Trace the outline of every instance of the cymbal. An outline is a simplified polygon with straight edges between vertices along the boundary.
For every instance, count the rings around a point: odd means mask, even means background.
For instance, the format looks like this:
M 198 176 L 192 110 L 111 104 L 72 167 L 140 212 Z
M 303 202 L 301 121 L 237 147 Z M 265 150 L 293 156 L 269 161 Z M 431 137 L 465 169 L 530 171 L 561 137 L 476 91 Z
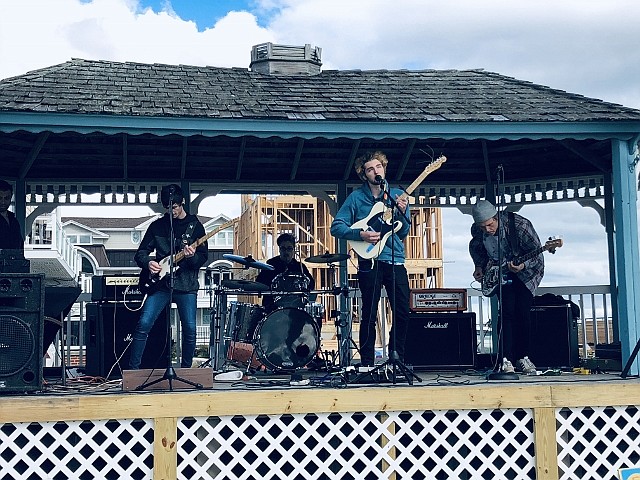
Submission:
M 223 258 L 239 263 L 243 265 L 248 268 L 252 267 L 254 268 L 268 270 L 274 270 L 273 266 L 266 263 L 260 262 L 255 260 L 251 255 L 244 257 L 237 255 L 227 254 L 223 254 Z
M 310 263 L 333 263 L 338 262 L 349 259 L 349 254 L 331 254 L 327 252 L 322 255 L 312 256 L 305 259 L 304 261 Z
M 261 292 L 269 290 L 268 286 L 262 283 L 248 280 L 236 280 L 229 279 L 221 281 L 221 286 L 225 288 L 237 290 L 250 291 L 257 292 Z

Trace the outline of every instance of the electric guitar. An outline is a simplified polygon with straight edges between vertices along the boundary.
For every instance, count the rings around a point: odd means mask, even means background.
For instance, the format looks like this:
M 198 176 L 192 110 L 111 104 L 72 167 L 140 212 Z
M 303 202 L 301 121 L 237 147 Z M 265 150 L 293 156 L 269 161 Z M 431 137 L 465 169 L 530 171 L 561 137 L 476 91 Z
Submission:
M 171 263 L 171 257 L 167 256 L 158 262 L 161 267 L 161 271 L 153 275 L 147 268 L 142 268 L 139 277 L 139 289 L 144 294 L 149 294 L 155 292 L 170 271 Z M 196 248 L 201 245 L 215 234 L 233 225 L 234 219 L 217 227 L 202 237 L 193 242 L 190 246 Z M 182 250 L 173 256 L 174 272 L 180 267 L 176 264 L 185 258 L 185 256 Z
M 497 292 L 500 282 L 504 285 L 506 282 L 506 273 L 508 270 L 507 262 L 502 263 L 503 278 L 500 280 L 500 266 L 494 263 L 490 260 L 483 275 L 481 290 L 483 295 L 488 297 L 492 296 Z M 562 239 L 551 239 L 542 246 L 528 253 L 511 260 L 516 266 L 536 256 L 545 251 L 555 254 L 556 249 L 562 247 L 563 243 Z
M 399 219 L 392 224 L 393 218 L 393 209 L 385 206 L 384 202 L 376 202 L 369 213 L 366 217 L 354 223 L 350 228 L 357 229 L 380 232 L 380 240 L 374 244 L 363 241 L 349 241 L 351 248 L 361 257 L 367 259 L 377 258 L 382 251 L 390 235 L 396 232 L 401 228 L 402 223 Z M 441 156 L 428 165 L 413 183 L 399 196 L 402 198 L 408 198 L 411 193 L 417 188 L 428 175 L 442 166 L 447 160 L 445 156 Z

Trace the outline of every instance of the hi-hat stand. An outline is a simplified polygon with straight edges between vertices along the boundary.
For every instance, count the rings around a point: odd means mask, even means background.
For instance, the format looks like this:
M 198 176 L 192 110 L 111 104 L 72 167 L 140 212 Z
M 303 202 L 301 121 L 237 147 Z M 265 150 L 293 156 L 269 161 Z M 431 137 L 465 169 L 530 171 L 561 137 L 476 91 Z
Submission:
M 222 279 L 222 272 L 229 270 L 225 265 L 207 269 L 206 273 L 208 281 L 207 293 L 209 297 L 210 334 L 209 345 L 209 359 L 200 365 L 199 368 L 212 367 L 214 371 L 219 371 L 221 366 L 220 363 L 222 356 L 226 355 L 226 351 L 224 343 L 224 335 L 225 331 L 223 327 L 227 323 L 224 318 L 222 312 L 226 312 L 226 293 L 222 293 L 222 289 L 216 290 L 214 286 L 214 280 L 213 275 L 214 271 L 218 272 Z

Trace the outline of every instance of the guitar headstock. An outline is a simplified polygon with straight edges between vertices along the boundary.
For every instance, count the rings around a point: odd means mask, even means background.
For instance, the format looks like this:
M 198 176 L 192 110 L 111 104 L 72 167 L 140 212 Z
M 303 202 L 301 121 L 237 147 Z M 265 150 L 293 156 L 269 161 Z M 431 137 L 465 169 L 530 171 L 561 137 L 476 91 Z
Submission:
M 554 252 L 555 254 L 556 249 L 562 247 L 563 245 L 563 241 L 561 238 L 557 239 L 553 239 L 550 237 L 548 241 L 545 244 L 544 249 L 548 251 L 553 254 Z
M 437 159 L 428 164 L 425 168 L 421 176 L 423 179 L 427 175 L 438 169 L 447 161 L 447 157 L 443 155 L 440 155 Z

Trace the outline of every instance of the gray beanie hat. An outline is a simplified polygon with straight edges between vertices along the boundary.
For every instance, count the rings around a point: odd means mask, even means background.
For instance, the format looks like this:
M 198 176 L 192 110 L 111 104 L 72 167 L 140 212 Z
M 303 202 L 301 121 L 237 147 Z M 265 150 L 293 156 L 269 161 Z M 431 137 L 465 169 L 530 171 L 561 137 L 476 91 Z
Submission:
M 493 217 L 497 214 L 497 211 L 493 204 L 486 200 L 478 200 L 476 204 L 472 207 L 472 215 L 475 223 L 480 223 L 485 221 Z

